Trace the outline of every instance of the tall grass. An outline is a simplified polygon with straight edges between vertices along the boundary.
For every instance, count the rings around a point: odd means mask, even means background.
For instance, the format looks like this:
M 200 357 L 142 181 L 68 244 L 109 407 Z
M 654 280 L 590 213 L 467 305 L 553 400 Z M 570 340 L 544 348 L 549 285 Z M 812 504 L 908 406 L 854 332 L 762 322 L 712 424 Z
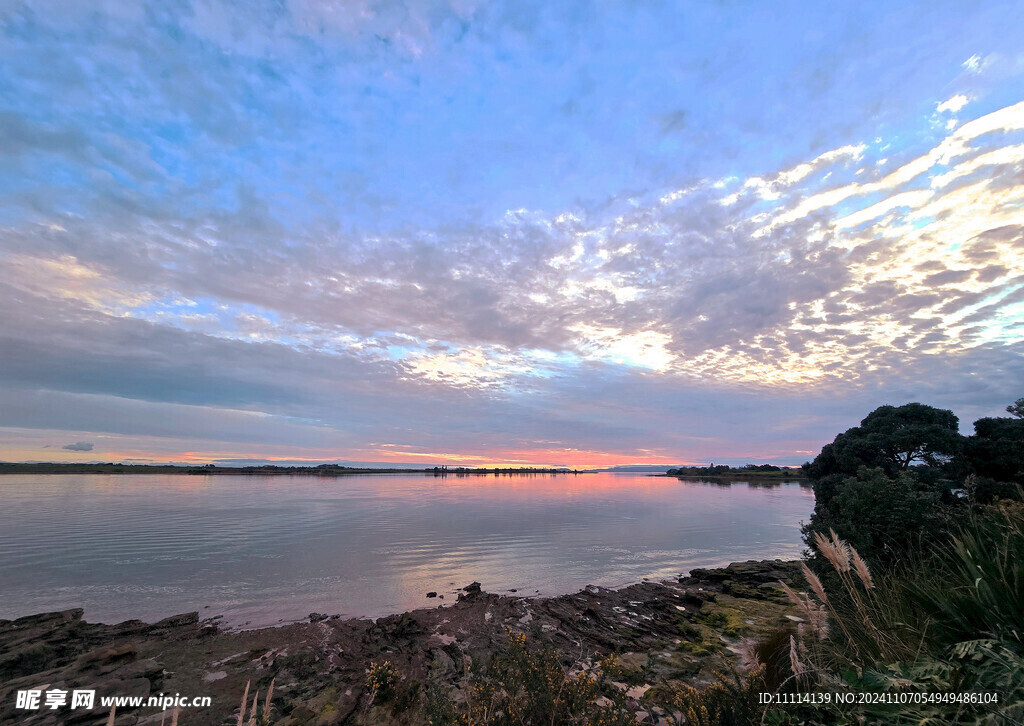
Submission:
M 262 713 L 258 714 L 259 690 L 254 694 L 249 713 L 249 720 L 245 719 L 247 707 L 247 700 L 250 689 L 251 682 L 247 681 L 245 689 L 242 696 L 239 713 L 237 719 L 236 726 L 268 726 L 271 719 L 273 690 L 276 678 L 272 678 L 264 701 Z
M 888 702 L 785 710 L 778 708 L 768 715 L 773 723 L 837 723 L 865 721 L 898 724 L 1020 724 L 1024 717 L 1024 508 L 1014 503 L 972 517 L 947 546 L 881 577 L 870 571 L 855 549 L 834 534 L 816 536 L 815 546 L 834 569 L 839 588 L 831 592 L 805 567 L 810 594 L 785 590 L 804 618 L 790 644 L 790 679 L 803 690 L 893 694 L 884 701 L 901 700 L 900 694 L 996 694 L 997 703 L 929 702 L 892 703 Z
M 938 576 L 915 580 L 908 589 L 911 599 L 934 616 L 933 638 L 944 645 L 976 639 L 993 639 L 1019 651 L 1024 649 L 1024 505 L 1010 503 L 991 508 L 985 517 L 974 517 L 938 558 Z

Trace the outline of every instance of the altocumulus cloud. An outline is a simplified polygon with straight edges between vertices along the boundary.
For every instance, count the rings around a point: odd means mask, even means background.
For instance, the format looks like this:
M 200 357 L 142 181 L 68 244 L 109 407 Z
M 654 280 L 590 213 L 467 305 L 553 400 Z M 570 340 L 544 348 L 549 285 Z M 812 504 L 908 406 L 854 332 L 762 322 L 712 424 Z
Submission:
M 982 30 L 1006 8 L 988 7 L 981 18 L 948 17 L 993 48 L 979 57 L 955 47 L 932 49 L 936 68 L 928 78 L 895 47 L 880 47 L 891 68 L 860 70 L 839 32 L 830 47 L 808 47 L 822 66 L 914 85 L 915 105 L 897 98 L 887 114 L 826 112 L 831 127 L 807 127 L 799 108 L 873 107 L 859 86 L 803 76 L 807 59 L 793 57 L 790 130 L 818 140 L 788 143 L 768 127 L 773 107 L 745 67 L 726 66 L 711 47 L 690 49 L 724 75 L 723 105 L 749 91 L 754 101 L 720 118 L 650 69 L 682 52 L 660 38 L 645 11 L 609 10 L 609 19 L 460 4 L 369 4 L 350 14 L 329 3 L 256 4 L 252 21 L 239 24 L 232 4 L 200 1 L 178 17 L 110 8 L 86 14 L 55 1 L 21 4 L 4 15 L 11 46 L 0 57 L 19 93 L 4 99 L 0 122 L 8 137 L 0 246 L 0 372 L 5 456 L 26 456 L 56 431 L 101 432 L 122 456 L 203 460 L 244 455 L 429 462 L 441 458 L 568 464 L 749 458 L 803 461 L 829 435 L 880 403 L 919 400 L 954 407 L 963 418 L 999 412 L 1024 374 L 1024 103 L 1017 94 L 1024 61 Z M 591 36 L 626 45 L 637 31 L 651 53 L 616 66 L 574 61 Z M 509 106 L 518 84 L 543 76 L 549 85 Z M 783 153 L 763 153 L 757 137 L 791 144 Z M 562 184 L 538 196 L 533 181 L 546 177 Z M 626 86 L 635 106 L 606 105 Z M 626 30 L 605 39 L 603 24 L 617 19 Z M 626 162 L 637 172 L 631 179 L 610 170 Z M 37 75 L 44 56 L 60 71 Z M 557 30 L 567 30 L 565 49 L 550 40 Z
M 94 447 L 94 443 L 84 442 L 75 442 L 77 443 L 68 444 L 62 447 L 65 450 L 79 452 L 83 452 L 92 451 Z

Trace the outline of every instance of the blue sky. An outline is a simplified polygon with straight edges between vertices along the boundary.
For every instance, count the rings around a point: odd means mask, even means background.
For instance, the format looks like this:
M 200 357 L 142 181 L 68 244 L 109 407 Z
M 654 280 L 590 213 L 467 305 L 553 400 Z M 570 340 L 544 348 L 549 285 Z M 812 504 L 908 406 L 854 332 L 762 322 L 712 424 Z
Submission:
M 0 312 L 1 459 L 206 459 L 260 458 L 553 463 L 562 464 L 747 460 L 801 461 L 876 405 L 916 400 L 955 409 L 966 426 L 1023 394 L 1024 56 L 1018 3 L 582 3 L 388 2 L 307 0 L 139 2 L 0 1 Z

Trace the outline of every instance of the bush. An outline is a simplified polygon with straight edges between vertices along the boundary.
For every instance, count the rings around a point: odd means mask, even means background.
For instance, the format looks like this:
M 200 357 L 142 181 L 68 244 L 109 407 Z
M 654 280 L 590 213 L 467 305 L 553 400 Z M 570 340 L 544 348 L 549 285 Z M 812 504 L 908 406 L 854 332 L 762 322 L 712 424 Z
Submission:
M 809 523 L 803 530 L 805 539 L 814 552 L 813 569 L 821 573 L 823 563 L 815 545 L 815 535 L 834 531 L 845 541 L 856 549 L 873 568 L 887 567 L 914 551 L 921 551 L 947 539 L 950 526 L 956 514 L 965 508 L 952 503 L 943 503 L 943 489 L 939 486 L 923 483 L 916 472 L 906 471 L 891 479 L 881 470 L 862 467 L 855 476 L 847 478 L 829 496 L 818 499 Z
M 669 721 L 680 726 L 753 726 L 760 723 L 766 707 L 760 704 L 760 694 L 767 690 L 763 677 L 764 667 L 758 666 L 745 676 L 735 672 L 728 674 L 715 673 L 715 682 L 702 688 L 684 686 L 674 689 L 660 689 L 656 693 L 662 696 L 657 703 L 667 711 Z
M 390 661 L 384 661 L 380 663 L 374 663 L 370 665 L 366 683 L 367 689 L 370 693 L 370 703 L 385 703 L 393 697 L 397 679 L 395 668 Z

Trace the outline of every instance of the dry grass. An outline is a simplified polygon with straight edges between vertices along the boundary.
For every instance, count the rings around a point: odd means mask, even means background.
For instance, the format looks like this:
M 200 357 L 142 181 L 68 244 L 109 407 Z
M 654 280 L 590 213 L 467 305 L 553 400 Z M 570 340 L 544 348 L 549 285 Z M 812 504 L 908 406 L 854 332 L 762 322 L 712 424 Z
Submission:
M 259 695 L 259 690 L 254 694 L 249 712 L 249 721 L 244 720 L 247 709 L 248 695 L 250 690 L 251 682 L 247 681 L 242 697 L 236 726 L 261 726 L 270 723 L 270 716 L 272 709 L 272 699 L 275 681 L 277 679 L 271 679 L 263 705 L 262 714 L 258 713 Z
M 998 704 L 975 706 L 944 702 L 893 705 L 885 702 L 846 706 L 837 703 L 826 719 L 823 713 L 772 712 L 777 723 L 798 723 L 991 724 L 1024 723 L 1024 633 L 1019 626 L 1024 617 L 1024 507 L 1017 502 L 987 509 L 964 524 L 950 544 L 926 555 L 919 553 L 891 572 L 873 573 L 858 551 L 831 532 L 828 537 L 815 533 L 815 545 L 836 574 L 827 587 L 805 567 L 809 594 L 782 587 L 805 620 L 789 640 L 789 676 L 779 687 L 795 683 L 800 690 L 942 693 L 999 693 Z M 827 639 L 811 637 L 816 630 L 811 614 L 824 611 L 833 630 Z

